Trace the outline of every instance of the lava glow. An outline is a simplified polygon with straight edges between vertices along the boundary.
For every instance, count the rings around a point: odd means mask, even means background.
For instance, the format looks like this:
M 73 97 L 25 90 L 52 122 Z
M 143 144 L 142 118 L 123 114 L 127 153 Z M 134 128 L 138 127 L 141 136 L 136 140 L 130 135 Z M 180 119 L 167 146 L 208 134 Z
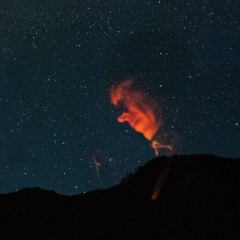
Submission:
M 167 178 L 169 175 L 170 170 L 172 163 L 172 159 L 169 159 L 169 160 L 166 167 L 165 168 L 163 172 L 159 178 L 157 184 L 156 184 L 153 192 L 151 198 L 154 202 L 155 201 L 158 199 L 159 195 L 163 189 L 165 185 Z
M 155 155 L 158 156 L 159 154 L 159 150 L 157 149 L 168 149 L 169 151 L 173 151 L 173 149 L 171 145 L 162 145 L 158 142 L 156 141 L 152 141 L 152 149 L 153 147 L 155 151 Z

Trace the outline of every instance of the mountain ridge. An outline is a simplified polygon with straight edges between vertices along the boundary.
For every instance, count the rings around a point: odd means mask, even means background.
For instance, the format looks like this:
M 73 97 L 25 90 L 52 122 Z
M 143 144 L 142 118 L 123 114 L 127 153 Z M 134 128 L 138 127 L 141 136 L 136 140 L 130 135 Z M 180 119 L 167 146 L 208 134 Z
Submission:
M 233 235 L 240 236 L 239 228 L 235 219 L 239 216 L 240 184 L 239 176 L 240 158 L 223 158 L 212 155 L 191 155 L 181 156 L 175 155 L 170 157 L 159 157 L 151 160 L 137 169 L 134 173 L 130 173 L 118 184 L 108 189 L 99 189 L 83 194 L 68 196 L 58 194 L 51 190 L 45 190 L 38 188 L 26 188 L 14 193 L 0 195 L 0 236 L 6 239 L 114 239 L 157 239 L 161 237 L 168 239 L 182 238 L 187 239 L 199 239 L 213 237 L 220 239 L 226 239 Z M 157 184 L 165 173 L 166 177 L 155 201 L 151 199 Z

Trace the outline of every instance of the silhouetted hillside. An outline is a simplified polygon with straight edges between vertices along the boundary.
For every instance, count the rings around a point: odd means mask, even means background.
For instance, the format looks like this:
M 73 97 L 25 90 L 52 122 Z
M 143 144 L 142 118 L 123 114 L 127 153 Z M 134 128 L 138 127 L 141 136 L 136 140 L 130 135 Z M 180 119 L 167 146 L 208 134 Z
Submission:
M 15 193 L 0 195 L 0 239 L 112 239 L 120 239 L 124 240 L 131 239 L 228 239 L 240 237 L 239 225 L 237 220 L 239 219 L 240 185 L 239 171 L 240 167 L 240 159 L 225 159 L 210 155 L 191 155 L 187 156 L 159 157 L 152 160 L 136 170 L 134 174 L 129 173 L 121 183 L 107 190 L 98 190 L 75 196 L 65 196 L 59 195 L 52 191 L 43 190 L 39 188 L 23 189 Z

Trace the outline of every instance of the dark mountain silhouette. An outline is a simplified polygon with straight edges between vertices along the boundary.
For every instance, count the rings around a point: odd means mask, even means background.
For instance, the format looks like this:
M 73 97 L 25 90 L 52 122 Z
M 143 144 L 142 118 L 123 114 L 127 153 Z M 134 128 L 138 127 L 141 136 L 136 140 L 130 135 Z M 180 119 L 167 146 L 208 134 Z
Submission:
M 120 239 L 124 240 L 131 239 L 235 239 L 240 237 L 239 225 L 240 181 L 239 175 L 240 165 L 240 159 L 230 159 L 222 158 L 211 155 L 197 155 L 181 156 L 155 158 L 136 170 L 134 174 L 129 173 L 121 183 L 109 189 L 103 190 L 98 190 L 75 196 L 65 196 L 59 195 L 52 191 L 43 190 L 39 188 L 23 189 L 15 193 L 0 195 L 0 239 L 7 239 L 98 239 Z M 159 191 L 155 200 L 151 200 L 156 184 Z

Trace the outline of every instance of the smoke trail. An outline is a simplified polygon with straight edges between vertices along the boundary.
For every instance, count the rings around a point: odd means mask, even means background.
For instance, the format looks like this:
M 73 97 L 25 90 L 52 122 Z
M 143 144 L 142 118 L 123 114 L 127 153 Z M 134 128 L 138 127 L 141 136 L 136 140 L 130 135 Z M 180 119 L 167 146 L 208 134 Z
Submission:
M 99 171 L 98 167 L 102 165 L 96 160 L 96 156 L 93 157 L 95 165 L 95 166 L 97 173 L 99 179 L 100 187 L 102 187 L 102 182 Z

